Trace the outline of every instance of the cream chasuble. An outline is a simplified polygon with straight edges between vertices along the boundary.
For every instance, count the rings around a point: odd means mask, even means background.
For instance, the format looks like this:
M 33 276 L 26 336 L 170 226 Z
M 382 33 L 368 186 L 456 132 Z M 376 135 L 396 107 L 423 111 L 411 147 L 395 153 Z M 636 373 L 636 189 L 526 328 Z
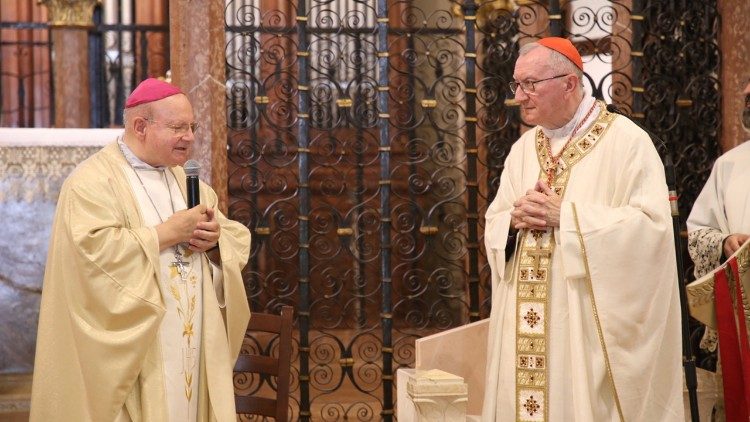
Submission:
M 216 217 L 221 227 L 220 239 L 221 265 L 215 268 L 202 253 L 182 257 L 191 263 L 183 286 L 177 267 L 169 267 L 175 258 L 172 250 L 160 251 L 154 223 L 157 207 L 163 218 L 171 209 L 165 184 L 159 185 L 159 174 L 138 171 L 157 205 L 149 210 L 149 201 L 117 144 L 112 143 L 79 165 L 62 186 L 51 236 L 42 294 L 33 382 L 30 421 L 58 420 L 102 422 L 119 420 L 235 422 L 232 370 L 240 349 L 249 318 L 249 309 L 241 273 L 251 252 L 249 230 L 241 224 L 230 220 L 217 210 Z M 182 167 L 172 167 L 166 171 L 176 209 L 184 208 L 185 176 Z M 201 203 L 216 209 L 218 200 L 211 187 L 200 182 Z
M 577 123 L 584 119 L 593 99 L 583 100 L 572 122 L 560 131 L 529 130 L 513 145 L 502 174 L 499 190 L 486 215 L 485 244 L 492 273 L 493 301 L 491 315 L 483 421 L 678 421 L 683 417 L 678 295 L 669 205 L 662 164 L 648 136 L 627 119 L 607 112 L 602 103 L 553 165 L 545 145 L 549 136 L 553 137 L 551 151 L 561 148 Z M 525 194 L 552 167 L 555 171 L 552 187 L 562 198 L 560 229 L 542 231 L 520 231 L 514 257 L 507 264 L 504 260 L 513 202 Z
M 159 286 L 165 306 L 165 313 L 159 328 L 160 349 L 162 357 L 163 378 L 169 421 L 197 421 L 198 403 L 197 387 L 200 380 L 199 361 L 201 352 L 200 343 L 202 332 L 202 265 L 200 257 L 180 245 L 177 253 L 174 247 L 162 250 L 159 257 L 160 265 L 160 275 Z M 159 225 L 176 211 L 187 208 L 173 174 L 167 169 L 134 169 L 127 165 L 122 169 L 127 175 L 145 221 L 148 226 Z

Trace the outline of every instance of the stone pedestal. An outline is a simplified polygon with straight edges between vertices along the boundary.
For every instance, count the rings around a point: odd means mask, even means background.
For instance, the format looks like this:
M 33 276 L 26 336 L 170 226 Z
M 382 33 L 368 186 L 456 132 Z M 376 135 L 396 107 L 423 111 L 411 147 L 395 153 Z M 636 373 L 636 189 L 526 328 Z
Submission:
M 467 414 L 472 415 L 481 415 L 484 393 L 487 341 L 489 333 L 489 318 L 479 321 L 419 339 L 415 343 L 415 368 L 419 370 L 438 369 L 461 377 L 468 386 L 469 394 L 469 400 L 467 404 Z
M 435 422 L 439 421 L 450 422 L 463 422 L 467 421 L 466 410 L 466 405 L 468 401 L 468 387 L 461 377 L 439 370 L 398 369 L 398 384 L 397 388 L 399 392 L 398 411 L 397 417 L 400 422 Z
M 418 421 L 479 421 L 483 402 L 487 343 L 489 320 L 486 319 L 419 339 L 415 343 L 416 369 L 398 369 L 397 374 L 397 417 L 399 422 Z

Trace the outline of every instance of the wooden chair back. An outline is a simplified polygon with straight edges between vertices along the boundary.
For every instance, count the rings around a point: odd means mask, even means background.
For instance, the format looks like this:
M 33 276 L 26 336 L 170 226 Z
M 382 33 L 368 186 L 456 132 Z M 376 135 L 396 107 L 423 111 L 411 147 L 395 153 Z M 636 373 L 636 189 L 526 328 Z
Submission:
M 278 358 L 264 354 L 246 353 L 244 346 L 234 367 L 235 379 L 235 395 L 236 413 L 242 414 L 260 415 L 266 417 L 272 417 L 278 422 L 286 422 L 288 418 L 289 388 L 291 363 L 292 343 L 293 308 L 289 306 L 283 306 L 280 315 L 257 313 L 252 313 L 245 337 L 252 340 L 254 333 L 269 333 L 278 335 Z M 238 377 L 247 377 L 257 373 L 258 382 L 270 384 L 270 377 L 276 377 L 276 398 L 274 399 L 241 394 L 237 386 Z M 270 348 L 265 352 L 270 352 Z

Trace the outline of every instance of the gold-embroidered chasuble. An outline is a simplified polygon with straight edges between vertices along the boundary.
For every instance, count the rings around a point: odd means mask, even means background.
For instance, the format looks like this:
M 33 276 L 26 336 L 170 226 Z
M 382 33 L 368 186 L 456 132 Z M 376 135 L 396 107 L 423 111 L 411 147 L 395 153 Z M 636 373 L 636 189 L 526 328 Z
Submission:
M 40 312 L 32 394 L 30 420 L 36 422 L 64 419 L 87 422 L 120 420 L 149 421 L 186 420 L 230 422 L 236 420 L 231 371 L 242 344 L 249 316 L 249 310 L 241 274 L 250 253 L 250 233 L 244 225 L 227 219 L 218 209 L 215 216 L 221 227 L 221 266 L 213 267 L 202 253 L 186 254 L 181 248 L 186 286 L 182 284 L 173 249 L 162 257 L 156 231 L 142 210 L 165 216 L 172 212 L 167 186 L 157 178 L 152 182 L 166 191 L 161 194 L 149 189 L 156 206 L 148 207 L 151 201 L 142 192 L 140 181 L 132 174 L 117 142 L 113 142 L 78 166 L 61 188 L 51 235 Z M 168 172 L 176 209 L 184 209 L 185 175 L 181 167 L 172 167 Z M 162 342 L 163 322 L 172 305 L 175 317 L 172 324 L 174 347 L 164 348 Z M 219 199 L 211 188 L 201 182 L 201 203 L 215 210 Z M 174 411 L 167 399 L 166 383 L 174 385 L 172 396 L 183 414 Z M 168 289 L 173 283 L 179 286 L 180 305 Z M 192 407 L 188 410 L 187 401 L 197 402 L 198 416 Z M 191 378 L 189 369 L 195 364 L 198 370 Z M 149 185 L 145 171 L 141 176 L 145 185 Z M 197 277 L 193 291 L 192 274 Z M 166 368 L 167 361 L 174 365 L 172 369 Z
M 548 356 L 549 324 L 546 317 L 549 313 L 549 293 L 552 266 L 551 258 L 554 252 L 555 244 L 554 230 L 550 228 L 546 230 L 522 230 L 516 254 L 514 277 L 517 283 L 516 296 L 516 410 L 517 420 L 523 422 L 549 421 L 547 401 L 548 395 Z M 554 171 L 551 189 L 563 198 L 572 167 L 587 155 L 595 146 L 616 116 L 606 110 L 604 103 L 598 102 L 600 113 L 584 134 L 571 142 L 564 148 L 557 163 L 553 163 L 547 147 L 549 140 L 539 127 L 535 133 L 536 151 L 540 166 L 539 180 L 545 180 L 550 171 Z

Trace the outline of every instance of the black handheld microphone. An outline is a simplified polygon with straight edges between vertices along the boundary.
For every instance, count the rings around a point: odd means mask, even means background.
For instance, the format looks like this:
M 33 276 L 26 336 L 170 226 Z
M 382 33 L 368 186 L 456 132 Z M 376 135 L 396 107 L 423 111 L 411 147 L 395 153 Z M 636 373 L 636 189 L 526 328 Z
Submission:
M 187 208 L 190 209 L 194 207 L 200 203 L 199 180 L 200 164 L 195 160 L 190 159 L 185 163 L 184 168 L 186 175 L 187 204 Z

